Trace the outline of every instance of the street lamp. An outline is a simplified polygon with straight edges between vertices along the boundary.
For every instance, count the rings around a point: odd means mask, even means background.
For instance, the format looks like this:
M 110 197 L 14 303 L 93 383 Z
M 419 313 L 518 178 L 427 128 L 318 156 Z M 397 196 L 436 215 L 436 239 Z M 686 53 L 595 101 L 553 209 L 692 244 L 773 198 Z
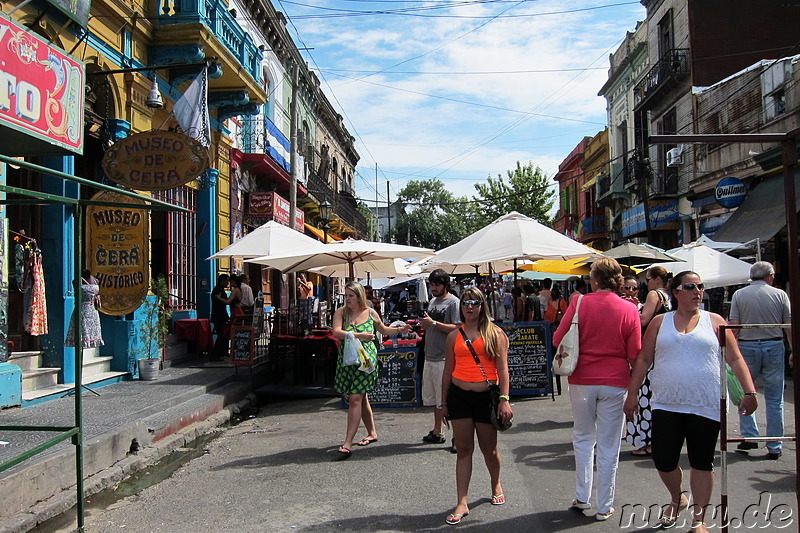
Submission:
M 324 235 L 323 242 L 326 243 L 328 242 L 328 237 L 327 232 L 330 227 L 329 223 L 333 218 L 333 205 L 326 200 L 325 200 L 318 205 L 319 216 L 323 224 L 323 229 Z

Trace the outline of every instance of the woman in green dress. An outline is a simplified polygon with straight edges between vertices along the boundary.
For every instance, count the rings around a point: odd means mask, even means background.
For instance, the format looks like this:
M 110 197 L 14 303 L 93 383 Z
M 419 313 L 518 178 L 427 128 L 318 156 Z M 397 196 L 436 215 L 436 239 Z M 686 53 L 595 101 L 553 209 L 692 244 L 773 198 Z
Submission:
M 334 385 L 336 390 L 348 397 L 348 411 L 346 436 L 344 441 L 338 449 L 338 460 L 350 458 L 354 438 L 362 419 L 368 435 L 356 444 L 366 446 L 378 440 L 372 409 L 366 394 L 377 387 L 378 371 L 369 373 L 359 370 L 359 365 L 345 367 L 342 363 L 342 350 L 340 350 Z M 375 310 L 369 307 L 365 290 L 359 282 L 349 282 L 345 288 L 345 305 L 336 311 L 333 318 L 333 335 L 344 342 L 347 332 L 353 332 L 356 338 L 361 342 L 373 368 L 377 368 L 377 348 L 374 341 L 376 330 L 385 335 L 396 335 L 412 329 L 407 323 L 400 327 L 388 327 L 383 324 Z

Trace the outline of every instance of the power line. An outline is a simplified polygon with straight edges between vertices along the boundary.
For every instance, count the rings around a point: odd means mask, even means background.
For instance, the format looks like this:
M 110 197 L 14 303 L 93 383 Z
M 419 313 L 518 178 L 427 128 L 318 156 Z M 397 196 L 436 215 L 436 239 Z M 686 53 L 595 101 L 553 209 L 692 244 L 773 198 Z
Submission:
M 359 74 L 377 74 L 381 73 L 389 75 L 397 74 L 436 75 L 499 75 L 522 74 L 545 73 L 581 72 L 593 70 L 607 70 L 607 67 L 593 67 L 589 68 L 552 69 L 530 70 L 504 71 L 395 71 L 379 70 L 381 71 L 326 68 L 319 70 L 336 74 L 341 72 Z
M 323 14 L 299 15 L 294 16 L 295 20 L 306 19 L 316 19 L 373 16 L 386 15 L 428 18 L 471 19 L 515 19 L 557 15 L 572 14 L 576 13 L 629 5 L 637 4 L 641 2 L 635 1 L 589 7 L 537 13 L 529 13 L 509 15 L 459 15 L 451 14 L 443 15 L 431 14 L 429 11 L 444 9 L 451 9 L 473 4 L 494 3 L 492 2 L 467 2 L 460 4 L 420 7 L 391 10 L 376 10 L 362 11 L 328 8 L 287 1 L 286 3 L 314 9 L 324 9 L 332 12 Z M 427 11 L 429 12 L 420 15 L 419 11 Z M 532 0 L 523 0 L 517 3 L 527 2 Z

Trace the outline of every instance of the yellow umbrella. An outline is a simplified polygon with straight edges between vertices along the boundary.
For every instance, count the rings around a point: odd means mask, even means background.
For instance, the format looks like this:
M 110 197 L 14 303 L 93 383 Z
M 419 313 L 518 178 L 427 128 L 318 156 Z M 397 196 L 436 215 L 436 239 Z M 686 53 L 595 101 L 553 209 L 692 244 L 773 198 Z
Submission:
M 580 276 L 589 274 L 592 264 L 584 262 L 587 258 L 577 258 L 579 259 L 561 260 L 540 260 L 533 263 L 519 266 L 519 269 L 527 271 Z

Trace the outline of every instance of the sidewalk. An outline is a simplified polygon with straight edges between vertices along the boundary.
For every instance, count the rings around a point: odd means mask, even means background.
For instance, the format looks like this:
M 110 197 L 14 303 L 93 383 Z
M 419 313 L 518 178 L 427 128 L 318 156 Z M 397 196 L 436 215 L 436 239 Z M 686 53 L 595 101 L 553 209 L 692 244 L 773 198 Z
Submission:
M 210 426 L 225 423 L 234 409 L 223 409 L 245 399 L 252 387 L 248 370 L 241 371 L 237 378 L 232 367 L 217 365 L 203 366 L 202 362 L 188 366 L 163 369 L 156 381 L 126 381 L 98 389 L 97 394 L 83 390 L 83 439 L 85 488 L 87 495 L 114 483 L 170 451 L 170 446 L 151 446 L 168 440 L 183 428 L 218 414 Z M 0 531 L 25 531 L 62 512 L 75 502 L 75 448 L 68 440 L 0 473 Z M 24 408 L 16 408 L 0 411 L 0 425 L 17 426 L 74 426 L 74 396 L 65 397 Z M 57 433 L 40 431 L 0 431 L 0 440 L 9 443 L 0 447 L 0 461 L 6 461 L 54 437 Z M 129 455 L 136 448 L 150 450 L 149 454 Z M 112 467 L 127 458 L 127 462 L 119 470 L 108 471 Z M 172 448 L 181 443 L 171 443 Z

